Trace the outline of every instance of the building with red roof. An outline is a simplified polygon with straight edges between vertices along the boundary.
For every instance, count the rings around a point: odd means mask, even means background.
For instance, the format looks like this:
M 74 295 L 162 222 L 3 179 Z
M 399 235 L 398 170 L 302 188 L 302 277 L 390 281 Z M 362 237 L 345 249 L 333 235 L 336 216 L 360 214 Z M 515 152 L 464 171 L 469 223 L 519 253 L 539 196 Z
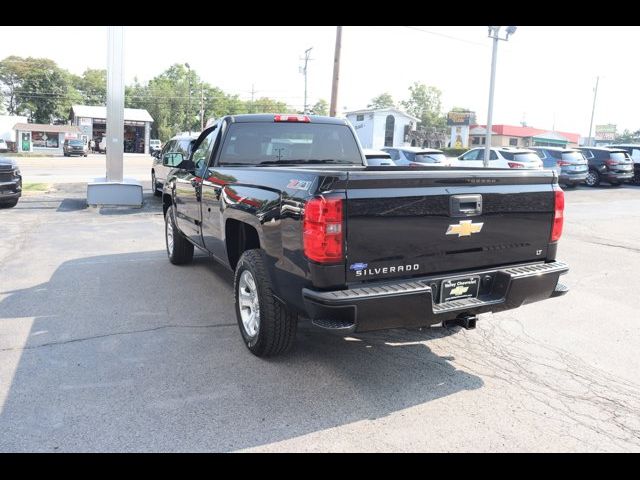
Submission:
M 578 133 L 551 131 L 524 126 L 500 125 L 493 125 L 491 142 L 493 146 L 499 147 L 503 146 L 520 147 L 547 146 L 570 147 L 577 147 L 580 137 Z M 471 125 L 469 132 L 469 144 L 470 148 L 485 145 L 486 125 Z

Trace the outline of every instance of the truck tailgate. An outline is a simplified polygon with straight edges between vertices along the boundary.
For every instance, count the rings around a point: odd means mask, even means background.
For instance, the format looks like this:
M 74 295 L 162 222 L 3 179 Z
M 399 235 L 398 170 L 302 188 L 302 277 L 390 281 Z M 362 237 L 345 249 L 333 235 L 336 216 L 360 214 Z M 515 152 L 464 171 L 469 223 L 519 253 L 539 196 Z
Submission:
M 475 170 L 420 170 L 382 171 L 374 169 L 348 173 L 346 215 L 346 260 L 348 282 L 469 270 L 478 268 L 545 260 L 547 254 L 554 213 L 553 171 Z

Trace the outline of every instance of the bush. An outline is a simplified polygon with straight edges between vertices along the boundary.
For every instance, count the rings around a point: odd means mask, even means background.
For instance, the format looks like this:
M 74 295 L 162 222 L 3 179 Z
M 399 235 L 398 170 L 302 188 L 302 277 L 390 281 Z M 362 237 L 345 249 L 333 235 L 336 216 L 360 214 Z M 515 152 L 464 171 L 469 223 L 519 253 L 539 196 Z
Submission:
M 470 149 L 465 148 L 459 149 L 461 148 L 443 148 L 442 150 L 446 157 L 457 157 L 468 151 Z

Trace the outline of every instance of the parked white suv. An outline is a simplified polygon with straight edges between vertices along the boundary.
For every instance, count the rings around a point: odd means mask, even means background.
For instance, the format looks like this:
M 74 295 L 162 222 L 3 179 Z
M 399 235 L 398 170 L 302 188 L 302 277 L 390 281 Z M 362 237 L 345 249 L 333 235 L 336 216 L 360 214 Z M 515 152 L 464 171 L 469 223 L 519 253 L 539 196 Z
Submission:
M 510 168 L 533 169 L 543 169 L 543 162 L 533 150 L 510 147 L 494 147 L 490 148 L 489 168 Z M 481 167 L 485 166 L 483 162 L 485 149 L 482 147 L 472 149 L 461 155 L 453 162 L 452 166 L 467 167 Z
M 383 147 L 381 150 L 388 153 L 396 166 L 449 166 L 450 162 L 441 150 L 428 148 L 408 147 Z

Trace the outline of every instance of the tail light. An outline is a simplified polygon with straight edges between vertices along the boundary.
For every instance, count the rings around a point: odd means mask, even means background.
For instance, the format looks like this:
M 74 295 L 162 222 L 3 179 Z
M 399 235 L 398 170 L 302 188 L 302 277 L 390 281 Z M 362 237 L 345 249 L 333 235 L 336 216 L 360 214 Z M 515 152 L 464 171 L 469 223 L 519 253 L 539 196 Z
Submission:
M 306 115 L 275 115 L 274 118 L 274 122 L 296 122 L 309 123 L 310 121 L 310 117 Z
M 618 165 L 618 163 L 617 161 L 610 158 L 604 161 L 605 164 L 610 167 L 613 167 Z
M 566 161 L 560 160 L 557 161 L 557 166 L 563 167 L 561 166 L 567 166 L 571 165 L 571 163 Z
M 565 207 L 564 193 L 559 187 L 555 192 L 555 197 L 554 218 L 550 241 L 555 242 L 559 240 L 562 234 L 564 214 L 564 205 Z
M 525 168 L 525 166 L 523 164 L 514 162 L 508 162 L 509 167 L 512 168 Z
M 343 214 L 343 198 L 331 198 L 317 197 L 308 201 L 305 207 L 303 225 L 303 237 L 304 253 L 308 259 L 321 263 L 335 263 L 343 260 L 343 236 L 342 232 Z

